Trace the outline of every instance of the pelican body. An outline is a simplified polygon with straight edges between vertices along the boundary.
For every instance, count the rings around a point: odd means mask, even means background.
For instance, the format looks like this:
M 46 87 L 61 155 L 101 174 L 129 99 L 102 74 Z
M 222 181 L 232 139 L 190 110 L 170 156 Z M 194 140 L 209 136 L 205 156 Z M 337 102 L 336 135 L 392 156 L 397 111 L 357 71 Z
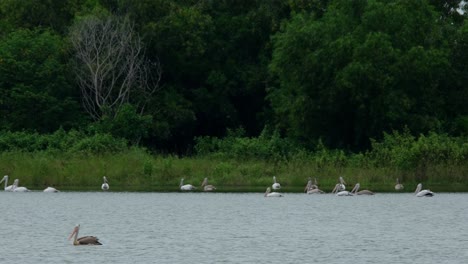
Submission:
M 68 240 L 70 240 L 73 236 L 73 245 L 77 246 L 78 245 L 102 245 L 97 237 L 93 236 L 86 236 L 78 238 L 77 239 L 80 227 L 80 224 L 76 225 L 69 237 Z
M 216 190 L 216 187 L 212 185 L 209 185 L 208 182 L 208 178 L 204 178 L 203 182 L 202 183 L 201 187 L 203 187 L 203 190 L 207 192 Z
M 179 186 L 181 191 L 191 191 L 196 189 L 196 187 L 190 184 L 185 184 L 184 186 L 184 179 L 182 178 L 180 182 L 180 185 Z
M 15 179 L 12 187 L 12 191 L 15 192 L 30 192 L 28 191 L 30 190 L 25 187 L 21 187 L 17 185 L 19 185 L 19 179 Z
M 428 189 L 422 190 L 420 189 L 422 189 L 422 185 L 423 184 L 419 183 L 416 188 L 415 193 L 416 197 L 430 197 L 434 196 L 434 193 Z
M 398 177 L 396 180 L 395 190 L 398 191 L 400 191 L 404 189 L 404 186 L 400 183 Z
M 9 177 L 8 175 L 4 175 L 4 176 L 0 182 L 0 183 L 5 182 L 4 186 L 4 190 L 7 191 L 11 191 L 9 192 L 13 191 L 13 185 L 9 185 L 8 187 L 8 183 Z
M 271 192 L 271 188 L 269 186 L 266 190 L 265 195 L 264 193 L 264 197 L 283 197 L 283 195 L 281 193 L 277 192 Z
M 44 192 L 51 193 L 60 192 L 58 190 L 52 187 L 47 187 L 47 188 L 42 191 Z
M 272 188 L 273 190 L 277 190 L 281 189 L 281 186 L 278 182 L 277 184 L 276 177 L 277 176 L 273 176 L 273 181 Z
M 101 189 L 104 191 L 110 190 L 108 189 L 110 188 L 106 177 L 105 175 L 103 178 L 103 184 L 101 185 Z
M 374 193 L 372 191 L 368 190 L 363 190 L 359 191 L 360 187 L 360 185 L 361 184 L 357 183 L 356 184 L 352 190 L 351 189 L 351 193 L 358 195 L 374 195 Z

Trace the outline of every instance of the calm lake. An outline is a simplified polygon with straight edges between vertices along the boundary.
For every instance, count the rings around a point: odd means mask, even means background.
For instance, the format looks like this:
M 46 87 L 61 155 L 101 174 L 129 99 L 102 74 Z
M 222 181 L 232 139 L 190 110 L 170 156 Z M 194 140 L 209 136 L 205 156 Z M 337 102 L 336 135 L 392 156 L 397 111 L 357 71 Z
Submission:
M 418 198 L 410 193 L 379 193 L 373 196 L 338 197 L 331 194 L 313 195 L 287 193 L 281 198 L 264 198 L 262 193 L 149 193 L 105 192 L 17 193 L 0 192 L 1 209 L 0 228 L 2 235 L 0 241 L 0 263 L 337 263 L 468 263 L 468 193 L 438 193 L 433 197 Z M 67 239 L 73 228 L 78 222 L 81 226 L 79 236 L 94 235 L 100 238 L 103 246 L 74 246 Z

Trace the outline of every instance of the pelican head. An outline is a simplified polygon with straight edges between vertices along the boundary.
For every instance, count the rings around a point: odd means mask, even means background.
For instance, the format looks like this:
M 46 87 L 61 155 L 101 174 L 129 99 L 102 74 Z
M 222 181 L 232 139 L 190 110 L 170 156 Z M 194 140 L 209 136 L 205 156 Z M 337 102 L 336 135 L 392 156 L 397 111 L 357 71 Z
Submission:
M 185 178 L 181 178 L 179 187 L 181 187 L 183 185 L 184 179 Z
M 78 234 L 80 226 L 80 224 L 77 224 L 73 229 L 72 233 L 69 235 L 68 240 L 70 240 L 74 235 L 75 237 L 75 241 Z
M 202 187 L 206 186 L 208 182 L 208 178 L 204 178 L 204 179 L 201 185 Z
M 351 193 L 357 193 L 360 187 L 360 183 L 356 183 L 352 190 L 351 189 Z
M 1 179 L 0 183 L 2 183 L 4 181 L 8 182 L 8 177 L 10 176 L 6 175 L 3 175 L 5 176 Z
M 416 191 L 415 189 L 415 194 L 419 193 L 420 192 L 422 188 L 422 184 L 420 182 L 417 186 Z
M 343 178 L 343 176 L 342 178 L 340 175 L 339 180 L 341 184 L 346 184 L 346 183 Z

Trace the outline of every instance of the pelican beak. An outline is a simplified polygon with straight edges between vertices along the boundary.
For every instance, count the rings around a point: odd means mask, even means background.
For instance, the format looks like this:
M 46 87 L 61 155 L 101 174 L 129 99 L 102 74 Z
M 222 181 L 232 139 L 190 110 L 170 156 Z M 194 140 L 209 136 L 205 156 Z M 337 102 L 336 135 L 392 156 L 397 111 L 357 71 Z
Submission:
M 78 225 L 76 226 L 75 226 L 71 234 L 69 235 L 68 239 L 69 241 L 78 230 L 79 226 L 80 225 Z
M 68 238 L 68 240 L 70 240 L 76 232 L 76 230 L 75 228 Z

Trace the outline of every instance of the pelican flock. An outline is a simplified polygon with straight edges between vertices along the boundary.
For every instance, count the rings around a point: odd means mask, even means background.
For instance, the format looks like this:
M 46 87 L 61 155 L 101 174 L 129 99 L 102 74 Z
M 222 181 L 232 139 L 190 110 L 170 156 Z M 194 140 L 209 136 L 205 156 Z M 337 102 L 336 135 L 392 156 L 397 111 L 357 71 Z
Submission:
M 8 187 L 8 183 L 9 177 L 8 175 L 4 175 L 4 176 L 0 182 L 0 183 L 5 182 L 4 185 L 4 191 L 13 191 L 13 185 L 9 185 Z
M 184 184 L 184 178 L 182 178 L 179 185 L 181 191 L 191 191 L 196 189 L 196 187 L 190 184 Z
M 213 185 L 209 185 L 208 182 L 208 178 L 204 178 L 203 183 L 202 181 L 201 187 L 203 187 L 203 190 L 206 192 L 212 191 L 216 190 L 216 187 Z
M 420 189 L 422 189 L 422 185 L 423 184 L 419 183 L 416 188 L 415 193 L 416 197 L 430 197 L 434 196 L 434 193 L 428 189 L 422 190 Z
M 271 192 L 271 188 L 269 186 L 266 190 L 265 195 L 264 193 L 264 197 L 283 197 L 283 195 L 281 193 L 277 192 Z
M 74 228 L 68 239 L 69 241 L 73 236 L 73 245 L 77 246 L 78 245 L 102 245 L 97 237 L 93 236 L 86 236 L 78 238 L 79 228 L 80 230 L 80 226 L 79 224 L 74 227 Z
M 273 181 L 272 188 L 273 190 L 277 190 L 281 189 L 281 185 L 276 181 L 276 176 L 273 176 Z
M 110 188 L 106 177 L 105 175 L 103 178 L 103 184 L 101 185 L 101 189 L 104 191 L 110 190 L 108 189 Z

